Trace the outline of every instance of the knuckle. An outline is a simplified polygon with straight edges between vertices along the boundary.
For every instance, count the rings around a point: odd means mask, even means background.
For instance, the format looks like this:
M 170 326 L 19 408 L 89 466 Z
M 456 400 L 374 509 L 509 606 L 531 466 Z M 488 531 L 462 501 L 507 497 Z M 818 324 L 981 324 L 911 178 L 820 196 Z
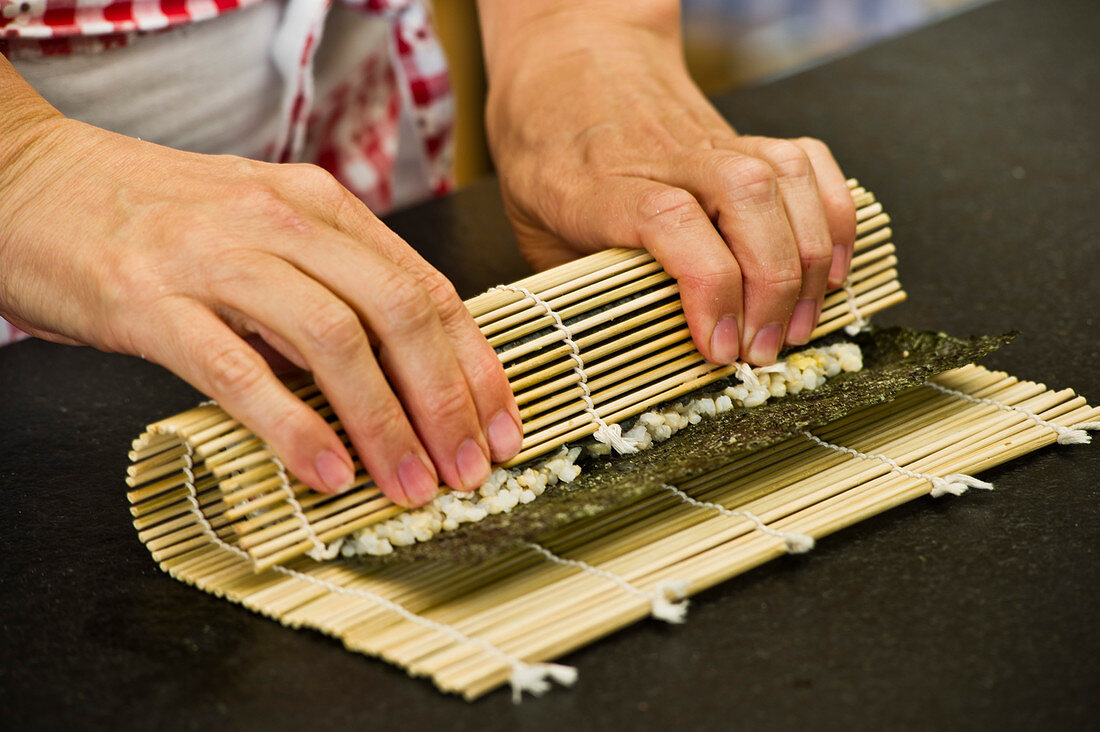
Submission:
M 434 304 L 426 290 L 410 277 L 402 275 L 392 275 L 382 288 L 385 298 L 383 317 L 385 327 L 391 331 L 424 331 L 439 317 Z
M 741 279 L 741 272 L 733 268 L 718 268 L 705 271 L 693 271 L 680 277 L 679 284 L 685 288 L 708 292 L 728 291 L 732 286 L 739 286 Z
M 241 345 L 224 347 L 213 356 L 209 363 L 210 379 L 216 394 L 241 395 L 254 390 L 260 385 L 265 376 L 266 367 L 260 356 L 242 343 Z
M 238 197 L 242 203 L 256 206 L 273 207 L 286 204 L 277 188 L 264 177 L 255 177 L 250 179 L 235 183 L 234 187 Z
M 358 317 L 352 309 L 341 302 L 329 302 L 318 306 L 306 316 L 303 325 L 304 331 L 313 349 L 323 353 L 345 355 L 355 352 L 358 348 L 366 344 L 366 335 Z
M 796 142 L 804 148 L 820 152 L 831 154 L 827 145 L 822 141 L 820 139 L 808 136 L 797 138 Z
M 783 265 L 774 265 L 767 268 L 763 271 L 760 282 L 767 290 L 785 294 L 799 291 L 802 283 L 802 272 L 796 262 L 794 267 Z
M 245 218 L 259 218 L 269 225 L 279 228 L 303 232 L 312 229 L 307 218 L 299 209 L 289 202 L 275 186 L 265 180 L 255 179 L 237 184 L 236 189 L 238 206 Z
M 789 140 L 775 139 L 765 143 L 763 148 L 765 156 L 779 174 L 783 176 L 800 178 L 807 177 L 812 174 L 812 166 L 809 156 L 801 146 Z
M 816 248 L 811 251 L 805 251 L 800 256 L 801 266 L 803 272 L 811 272 L 825 269 L 830 266 L 832 259 L 831 247 L 823 243 L 823 246 Z
M 369 437 L 367 442 L 375 452 L 401 448 L 400 427 L 407 422 L 407 417 L 399 402 L 395 398 L 391 397 L 374 401 L 371 406 L 364 411 L 354 420 L 361 433 Z
M 465 422 L 473 415 L 470 409 L 470 396 L 468 387 L 464 379 L 452 379 L 438 388 L 433 390 L 431 412 L 429 416 L 433 422 L 452 425 Z
M 420 285 L 430 296 L 441 318 L 446 321 L 470 315 L 452 283 L 444 276 L 433 269 L 420 278 Z
M 329 216 L 338 219 L 347 216 L 358 219 L 365 216 L 368 224 L 377 224 L 378 220 L 361 201 L 348 191 L 345 187 L 332 173 L 314 164 L 301 163 L 290 166 L 297 185 L 303 186 L 308 193 L 310 201 Z
M 690 225 L 697 218 L 698 204 L 695 198 L 685 190 L 677 188 L 654 188 L 645 192 L 639 199 L 639 220 L 642 225 L 655 225 L 662 230 L 678 230 Z
M 308 189 L 325 198 L 343 198 L 345 189 L 343 185 L 328 171 L 316 165 L 307 163 L 299 163 L 288 166 L 287 172 Z
M 748 208 L 752 209 L 771 208 L 778 205 L 778 185 L 775 170 L 764 160 L 745 156 L 722 159 L 715 170 L 724 187 L 727 200 L 737 208 Z
M 831 261 L 832 253 L 832 243 L 830 239 L 827 224 L 822 220 L 819 232 L 816 228 L 810 232 L 802 232 L 797 239 L 797 248 L 804 269 L 812 266 Z
M 503 368 L 499 359 L 487 341 L 482 340 L 480 346 L 476 352 L 462 361 L 462 368 L 468 379 L 474 388 L 474 394 L 485 399 L 502 398 L 511 398 L 511 390 Z
M 295 406 L 287 409 L 282 409 L 271 418 L 269 427 L 265 431 L 266 440 L 276 446 L 280 445 L 293 447 L 307 444 L 303 434 L 306 423 L 302 418 L 301 409 Z

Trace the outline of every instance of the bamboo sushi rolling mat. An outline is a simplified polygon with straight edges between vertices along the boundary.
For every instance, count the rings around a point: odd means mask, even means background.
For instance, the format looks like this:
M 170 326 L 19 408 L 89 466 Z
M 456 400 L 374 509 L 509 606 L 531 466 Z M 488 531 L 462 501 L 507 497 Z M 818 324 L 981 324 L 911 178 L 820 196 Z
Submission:
M 520 464 L 592 435 L 624 451 L 618 422 L 735 373 L 735 366 L 709 364 L 693 346 L 675 283 L 645 251 L 616 249 L 586 257 L 475 297 L 465 303 L 501 359 L 519 406 L 524 432 L 520 453 L 505 466 Z M 139 530 L 157 559 L 205 542 L 201 529 L 178 517 L 183 508 L 185 468 L 191 470 L 217 526 L 232 526 L 230 542 L 248 553 L 260 570 L 308 553 L 315 557 L 331 556 L 331 542 L 403 512 L 375 487 L 357 459 L 354 489 L 337 497 L 316 493 L 287 475 L 279 461 L 261 440 L 215 405 L 208 404 L 152 425 L 134 443 L 127 480 Z M 827 295 L 814 338 L 865 323 L 863 319 L 903 300 L 889 218 L 872 194 L 853 181 L 848 182 L 857 208 L 857 239 L 849 279 L 843 288 Z M 298 384 L 296 394 L 321 414 L 351 447 L 332 409 L 312 381 Z
M 340 497 L 319 496 L 291 479 L 258 439 L 211 404 L 158 423 L 135 441 L 129 495 L 139 535 L 164 570 L 183 581 L 295 627 L 311 627 L 341 639 L 350 650 L 381 657 L 470 700 L 508 682 L 515 694 L 544 691 L 552 681 L 572 684 L 576 672 L 551 660 L 650 614 L 673 623 L 682 620 L 687 597 L 787 552 L 807 551 L 813 540 L 915 498 L 991 487 L 971 475 L 1054 442 L 1087 442 L 1082 425 L 1094 426 L 1100 414 L 1068 390 L 1054 391 L 973 365 L 945 373 L 885 404 L 861 410 L 827 426 L 742 457 L 680 484 L 568 526 L 476 566 L 424 561 L 378 568 L 355 560 L 316 561 L 304 555 L 343 535 L 399 513 L 361 473 L 355 491 Z M 619 421 L 732 374 L 733 368 L 708 365 L 691 346 L 674 286 L 645 253 L 613 250 L 493 291 L 466 303 L 501 357 L 524 414 L 525 437 L 519 463 L 591 434 L 615 444 Z M 852 182 L 860 217 L 859 241 L 849 284 L 828 296 L 816 337 L 853 324 L 903 298 L 886 216 L 871 195 Z M 314 386 L 302 383 L 298 393 L 339 429 L 339 424 Z

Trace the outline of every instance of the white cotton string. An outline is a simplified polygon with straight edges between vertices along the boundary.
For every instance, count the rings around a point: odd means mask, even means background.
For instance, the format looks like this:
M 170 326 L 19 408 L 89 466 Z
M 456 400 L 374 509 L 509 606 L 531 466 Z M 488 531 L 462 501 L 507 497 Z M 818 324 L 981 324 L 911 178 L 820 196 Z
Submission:
M 846 295 L 846 301 L 849 311 L 854 316 L 854 321 L 844 327 L 845 332 L 849 335 L 853 336 L 869 328 L 869 323 L 864 317 L 858 307 L 855 293 L 851 285 L 850 280 L 846 279 L 843 284 L 842 287 Z
M 579 380 L 578 384 L 581 391 L 580 397 L 585 406 L 585 410 L 597 427 L 593 435 L 596 440 L 611 447 L 619 453 L 636 453 L 638 449 L 636 441 L 624 436 L 620 424 L 608 424 L 597 412 L 587 381 L 587 376 L 578 346 L 571 331 L 557 312 L 543 299 L 527 288 L 517 285 L 500 285 L 489 290 L 520 293 L 541 307 L 553 319 L 556 329 L 564 336 L 564 341 L 570 348 L 569 355 L 574 364 L 573 369 Z
M 522 693 L 527 692 L 538 697 L 551 689 L 551 680 L 565 686 L 572 686 L 577 681 L 578 675 L 576 668 L 560 664 L 548 663 L 528 663 L 515 659 L 512 663 L 512 674 L 510 678 L 513 704 L 518 704 L 522 699 Z
M 271 569 L 304 580 L 338 594 L 355 596 L 367 599 L 399 615 L 408 621 L 448 636 L 459 642 L 476 645 L 508 664 L 512 671 L 510 678 L 514 703 L 521 702 L 523 691 L 538 696 L 551 689 L 551 680 L 569 687 L 576 682 L 578 674 L 574 667 L 550 663 L 528 663 L 482 639 L 469 636 L 453 626 L 438 622 L 412 612 L 403 606 L 380 595 L 364 590 L 346 588 L 328 581 L 278 565 Z
M 280 480 L 281 486 L 294 515 L 298 520 L 314 548 L 306 554 L 312 559 L 319 561 L 331 560 L 338 555 L 343 543 L 342 539 L 338 540 L 328 547 L 319 538 L 308 519 L 290 484 L 285 466 L 279 458 L 273 454 L 271 459 L 276 468 L 277 475 Z
M 576 682 L 578 675 L 574 667 L 550 663 L 530 663 L 504 651 L 486 640 L 470 636 L 452 626 L 418 615 L 399 604 L 384 597 L 365 590 L 349 588 L 276 564 L 271 569 L 284 575 L 305 581 L 341 595 L 360 597 L 371 601 L 415 624 L 441 633 L 461 643 L 475 645 L 506 663 L 511 669 L 510 682 L 514 703 L 521 702 L 523 691 L 538 696 L 551 689 L 551 681 L 570 687 Z M 181 438 L 186 451 L 184 455 L 184 467 L 186 494 L 193 516 L 209 539 L 219 547 L 251 562 L 251 557 L 244 551 L 222 540 L 202 511 L 199 503 L 193 468 L 194 449 L 186 439 Z
M 720 504 L 711 502 L 697 500 L 675 486 L 668 484 L 662 484 L 663 488 L 672 492 L 684 502 L 697 508 L 713 510 L 726 517 L 733 518 L 747 519 L 754 524 L 756 530 L 775 537 L 781 539 L 784 543 L 788 552 L 794 554 L 806 553 L 814 548 L 815 542 L 813 537 L 804 533 L 778 530 L 768 526 L 754 513 L 744 510 L 731 510 Z
M 835 451 L 865 460 L 872 460 L 881 462 L 887 465 L 894 471 L 911 478 L 927 481 L 933 485 L 930 496 L 937 498 L 949 493 L 953 495 L 961 495 L 969 488 L 978 488 L 991 491 L 994 487 L 991 483 L 986 482 L 965 474 L 957 473 L 941 476 L 935 476 L 914 471 L 905 468 L 888 456 L 872 453 L 866 453 L 825 441 L 808 431 L 803 431 L 803 435 L 817 444 Z
M 1057 442 L 1062 445 L 1073 444 L 1091 444 L 1091 437 L 1086 430 L 1093 430 L 1100 429 L 1100 422 L 1089 422 L 1081 423 L 1068 427 L 1042 419 L 1036 412 L 1023 407 L 1007 404 L 992 399 L 976 397 L 961 391 L 956 390 L 928 381 L 926 385 L 945 394 L 961 398 L 974 403 L 989 405 L 1004 411 L 1016 412 L 1024 415 L 1036 423 L 1052 430 L 1057 434 Z
M 185 497 L 189 502 L 193 513 L 205 532 L 207 534 L 219 543 L 224 543 L 216 534 L 212 526 L 202 512 L 197 496 L 197 490 L 195 486 L 195 476 L 193 470 L 193 461 L 194 451 L 189 441 L 183 440 L 185 449 L 183 470 L 185 477 L 185 486 L 189 489 Z M 240 550 L 227 544 L 226 546 L 239 554 L 246 554 Z
M 627 592 L 650 602 L 651 614 L 654 618 L 673 624 L 684 623 L 689 602 L 685 598 L 690 585 L 687 580 L 665 580 L 657 584 L 653 591 L 643 590 L 619 575 L 599 568 L 580 560 L 566 558 L 556 554 L 539 544 L 528 541 L 527 546 L 549 560 L 560 565 L 578 568 L 585 572 L 613 582 Z

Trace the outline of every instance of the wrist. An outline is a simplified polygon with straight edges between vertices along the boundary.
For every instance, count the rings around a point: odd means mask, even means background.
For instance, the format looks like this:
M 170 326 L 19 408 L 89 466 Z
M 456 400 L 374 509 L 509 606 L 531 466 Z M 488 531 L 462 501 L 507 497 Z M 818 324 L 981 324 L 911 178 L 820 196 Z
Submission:
M 680 42 L 678 3 L 673 2 L 674 12 L 624 13 L 625 3 L 594 1 L 580 9 L 572 2 L 540 3 L 554 8 L 541 13 L 525 13 L 515 10 L 525 3 L 510 3 L 499 15 L 483 17 L 485 25 L 496 28 L 487 32 L 486 60 L 489 83 L 486 105 L 486 125 L 491 149 L 499 166 L 499 144 L 504 137 L 518 135 L 517 124 L 531 125 L 535 118 L 571 116 L 561 108 L 577 102 L 586 109 L 591 106 L 583 99 L 620 89 L 644 68 L 658 75 L 687 73 Z
M 11 278 L 14 268 L 11 259 L 25 213 L 34 209 L 28 204 L 43 185 L 43 175 L 38 171 L 40 162 L 54 144 L 57 135 L 56 131 L 67 119 L 28 85 L 4 58 L 0 56 L 0 308 L 9 319 L 13 319 Z
M 20 111 L 10 116 L 6 115 L 0 129 L 0 251 L 5 247 L 15 225 L 16 213 L 23 208 L 26 201 L 50 177 L 42 169 L 50 155 L 50 151 L 57 147 L 64 134 L 62 129 L 69 120 L 49 106 L 49 109 L 29 109 L 25 112 Z M 5 105 L 4 112 L 11 109 Z
M 613 55 L 644 51 L 651 54 L 665 55 L 682 64 L 679 0 L 528 0 L 522 3 L 512 0 L 478 0 L 487 73 L 491 86 L 514 74 L 518 68 L 554 64 L 555 60 L 576 55 Z
M 23 80 L 7 60 L 0 56 L 0 182 L 5 179 L 10 168 L 23 152 L 42 132 L 52 120 L 63 117 L 60 113 Z

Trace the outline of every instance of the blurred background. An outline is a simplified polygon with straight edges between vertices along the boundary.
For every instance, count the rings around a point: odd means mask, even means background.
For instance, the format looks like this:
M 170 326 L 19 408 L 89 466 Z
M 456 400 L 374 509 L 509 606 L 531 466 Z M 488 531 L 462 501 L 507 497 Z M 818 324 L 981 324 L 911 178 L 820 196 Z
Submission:
M 991 0 L 682 0 L 685 55 L 693 76 L 705 92 L 712 96 L 740 85 L 756 83 L 790 74 L 882 39 L 905 32 Z M 434 0 L 437 28 L 450 62 L 457 101 L 457 125 L 456 182 L 459 187 L 492 171 L 483 129 L 483 107 L 486 84 L 482 62 L 475 0 Z

